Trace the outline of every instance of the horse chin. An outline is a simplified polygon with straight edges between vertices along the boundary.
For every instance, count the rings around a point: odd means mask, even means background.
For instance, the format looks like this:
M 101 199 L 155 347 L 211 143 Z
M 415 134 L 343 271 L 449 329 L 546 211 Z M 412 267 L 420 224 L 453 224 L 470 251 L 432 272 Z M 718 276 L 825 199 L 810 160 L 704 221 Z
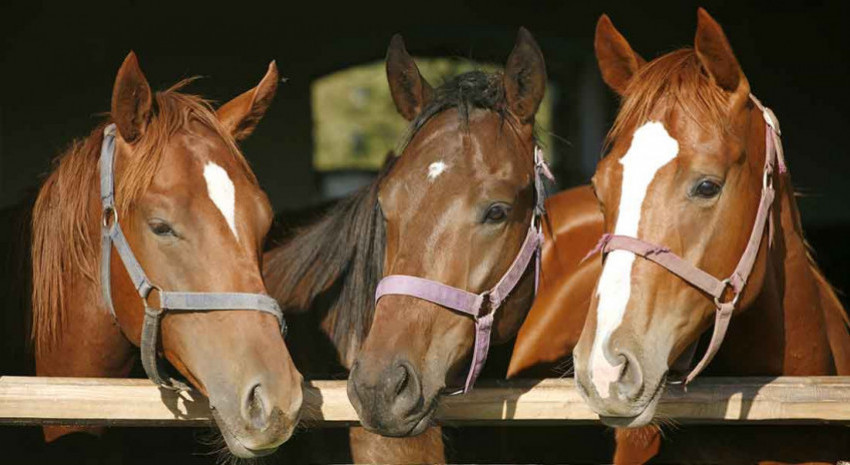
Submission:
M 256 448 L 251 448 L 245 445 L 231 430 L 227 423 L 216 409 L 212 409 L 213 416 L 221 434 L 224 439 L 230 453 L 236 457 L 243 459 L 248 459 L 257 458 L 269 455 L 275 452 L 281 444 L 285 442 L 288 437 L 285 438 L 278 443 L 269 445 L 268 447 Z
M 645 426 L 652 423 L 656 413 L 658 404 L 661 397 L 662 389 L 657 389 L 653 397 L 646 403 L 644 408 L 637 415 L 631 416 L 611 416 L 599 415 L 601 422 L 607 426 L 621 428 L 637 428 Z
M 397 438 L 418 436 L 423 433 L 432 425 L 434 416 L 436 412 L 438 403 L 438 396 L 436 396 L 427 403 L 428 406 L 416 414 L 399 421 L 395 421 L 395 419 L 384 419 L 361 415 L 361 425 L 368 431 L 386 437 L 397 437 Z
M 424 415 L 421 418 L 414 426 L 406 436 L 416 436 L 421 434 L 431 426 L 432 421 L 436 408 L 431 409 Z

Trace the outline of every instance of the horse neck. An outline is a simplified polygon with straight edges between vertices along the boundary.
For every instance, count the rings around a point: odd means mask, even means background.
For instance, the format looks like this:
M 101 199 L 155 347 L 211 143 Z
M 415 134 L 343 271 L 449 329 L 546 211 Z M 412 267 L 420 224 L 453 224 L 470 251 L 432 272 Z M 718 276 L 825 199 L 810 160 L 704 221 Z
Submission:
M 850 373 L 850 339 L 845 326 L 846 316 L 840 302 L 814 262 L 805 241 L 790 176 L 786 174 L 779 176 L 777 199 L 772 212 L 774 228 L 774 243 L 769 246 L 765 275 L 761 291 L 750 307 L 744 309 L 732 320 L 729 333 L 712 371 L 718 374 L 739 375 L 829 375 L 838 373 Z

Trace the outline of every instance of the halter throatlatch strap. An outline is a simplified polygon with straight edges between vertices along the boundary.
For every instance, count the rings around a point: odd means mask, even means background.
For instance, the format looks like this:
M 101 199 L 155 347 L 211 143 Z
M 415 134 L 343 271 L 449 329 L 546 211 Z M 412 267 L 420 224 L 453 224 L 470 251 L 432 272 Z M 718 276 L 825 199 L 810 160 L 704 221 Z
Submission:
M 140 344 L 142 365 L 148 377 L 155 383 L 163 387 L 178 390 L 190 389 L 186 384 L 167 375 L 157 355 L 158 337 L 162 317 L 168 312 L 192 312 L 225 310 L 229 311 L 250 310 L 268 313 L 276 317 L 283 333 L 287 330 L 282 312 L 274 299 L 266 294 L 217 292 L 174 292 L 164 291 L 150 282 L 132 251 L 119 224 L 114 195 L 114 159 L 116 126 L 112 124 L 105 128 L 99 168 L 102 212 L 101 286 L 103 299 L 112 316 L 117 319 L 111 294 L 110 270 L 111 254 L 113 245 L 143 302 L 145 311 Z M 158 306 L 151 305 L 150 300 L 155 290 L 159 300 Z
M 762 105 L 760 101 L 751 95 L 751 99 L 761 111 L 766 122 L 766 148 L 761 196 L 754 224 L 746 247 L 732 274 L 721 281 L 683 259 L 665 247 L 650 243 L 634 237 L 608 234 L 603 235 L 597 245 L 584 259 L 600 252 L 604 255 L 613 250 L 627 251 L 662 266 L 672 273 L 713 298 L 716 310 L 712 335 L 706 352 L 702 358 L 684 379 L 686 385 L 703 371 L 719 350 L 728 328 L 733 311 L 752 271 L 765 234 L 772 240 L 773 226 L 770 214 L 775 195 L 774 180 L 774 166 L 778 165 L 779 172 L 783 174 L 786 170 L 781 143 L 778 122 L 772 111 Z
M 425 278 L 403 275 L 392 275 L 384 277 L 379 283 L 376 290 L 375 303 L 384 295 L 405 295 L 428 301 L 472 317 L 475 323 L 474 345 L 470 367 L 462 390 L 457 393 L 470 391 L 481 371 L 487 358 L 495 312 L 515 288 L 535 256 L 535 293 L 539 281 L 540 259 L 540 248 L 543 242 L 543 237 L 541 221 L 545 211 L 545 190 L 542 178 L 554 179 L 546 164 L 541 149 L 534 147 L 534 172 L 535 206 L 530 226 L 519 252 L 506 272 L 497 283 L 487 291 L 477 294 Z

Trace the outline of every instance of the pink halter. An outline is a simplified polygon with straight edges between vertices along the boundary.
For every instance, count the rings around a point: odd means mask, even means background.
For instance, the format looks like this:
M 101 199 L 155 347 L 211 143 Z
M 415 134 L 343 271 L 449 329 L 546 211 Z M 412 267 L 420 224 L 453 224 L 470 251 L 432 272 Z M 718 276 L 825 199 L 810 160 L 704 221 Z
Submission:
M 532 219 L 527 234 L 518 254 L 507 271 L 494 287 L 481 293 L 477 294 L 424 278 L 404 275 L 392 275 L 384 277 L 378 284 L 375 299 L 376 304 L 381 297 L 388 294 L 405 295 L 432 302 L 452 310 L 471 316 L 475 323 L 475 340 L 471 364 L 463 389 L 454 393 L 465 393 L 471 390 L 486 360 L 488 354 L 494 314 L 516 286 L 531 262 L 532 257 L 536 257 L 535 264 L 535 293 L 539 282 L 540 260 L 540 251 L 543 241 L 541 219 L 545 212 L 545 194 L 542 177 L 554 180 L 539 147 L 534 148 L 534 182 L 536 202 Z
M 778 164 L 779 172 L 783 174 L 786 170 L 780 136 L 778 121 L 771 110 L 763 106 L 757 98 L 750 93 L 750 98 L 761 111 L 766 123 L 766 149 L 762 193 L 754 225 L 747 245 L 733 273 L 727 278 L 720 280 L 691 264 L 672 252 L 666 247 L 653 244 L 634 237 L 608 234 L 604 234 L 595 248 L 589 252 L 585 259 L 599 252 L 604 255 L 613 250 L 625 250 L 656 263 L 713 298 L 716 309 L 714 326 L 712 336 L 705 354 L 699 362 L 684 379 L 684 383 L 688 384 L 708 365 L 719 349 L 725 336 L 734 309 L 752 271 L 767 225 L 770 218 L 768 233 L 771 243 L 774 227 L 770 212 L 775 196 L 775 191 L 773 183 L 774 163 Z M 730 300 L 723 300 L 727 288 L 732 292 Z M 693 350 L 689 349 L 689 353 L 693 356 Z

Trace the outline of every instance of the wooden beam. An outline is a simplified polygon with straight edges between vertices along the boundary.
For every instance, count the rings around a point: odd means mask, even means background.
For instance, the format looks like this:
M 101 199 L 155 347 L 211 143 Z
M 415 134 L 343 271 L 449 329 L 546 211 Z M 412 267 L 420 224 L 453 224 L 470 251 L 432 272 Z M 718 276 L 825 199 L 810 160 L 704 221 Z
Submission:
M 185 426 L 208 425 L 212 423 L 207 399 L 195 393 L 178 393 L 159 389 L 147 380 L 131 379 L 57 378 L 13 377 L 0 377 L 0 424 L 71 424 L 120 426 Z M 725 423 L 748 422 L 777 423 L 820 423 L 829 422 L 850 423 L 850 377 L 781 377 L 777 378 L 700 378 L 685 390 L 680 386 L 669 386 L 659 406 L 659 413 L 683 423 Z M 454 425 L 477 423 L 539 422 L 558 424 L 599 421 L 597 416 L 585 405 L 571 379 L 484 381 L 469 395 L 444 397 L 437 417 L 440 423 Z M 357 423 L 357 415 L 348 400 L 344 381 L 313 381 L 304 391 L 304 419 L 311 425 L 336 426 Z

